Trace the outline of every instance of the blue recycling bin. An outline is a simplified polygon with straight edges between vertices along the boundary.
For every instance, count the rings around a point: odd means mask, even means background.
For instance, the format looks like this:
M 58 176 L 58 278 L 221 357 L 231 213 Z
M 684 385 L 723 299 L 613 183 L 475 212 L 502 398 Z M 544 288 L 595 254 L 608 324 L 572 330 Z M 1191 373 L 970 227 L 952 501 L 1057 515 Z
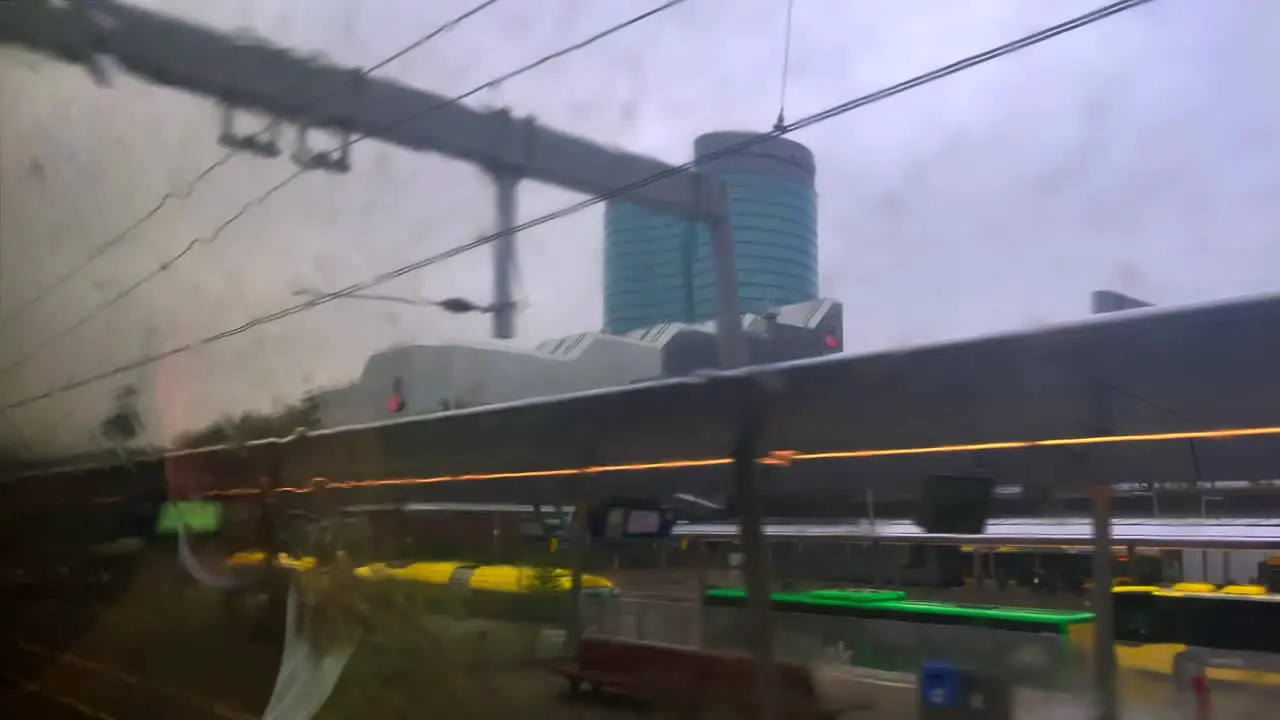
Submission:
M 921 665 L 918 678 L 919 700 L 921 708 L 938 709 L 954 709 L 960 706 L 962 700 L 961 671 L 953 665 L 939 662 L 931 662 Z
M 929 662 L 920 666 L 917 679 L 919 694 L 917 706 L 919 720 L 1010 720 L 1012 716 L 1012 687 L 999 677 L 941 662 Z

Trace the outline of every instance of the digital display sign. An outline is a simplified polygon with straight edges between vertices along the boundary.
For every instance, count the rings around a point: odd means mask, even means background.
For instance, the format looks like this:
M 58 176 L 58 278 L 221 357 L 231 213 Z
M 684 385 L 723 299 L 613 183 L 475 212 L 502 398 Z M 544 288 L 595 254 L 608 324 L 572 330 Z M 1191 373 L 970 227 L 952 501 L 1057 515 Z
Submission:
M 661 532 L 662 524 L 662 512 L 650 510 L 631 510 L 628 516 L 626 524 L 626 534 L 631 535 L 654 535 Z
M 632 539 L 651 539 L 668 537 L 676 521 L 676 513 L 651 500 L 635 499 L 612 499 L 595 504 L 588 512 L 588 530 L 592 537 L 614 541 Z

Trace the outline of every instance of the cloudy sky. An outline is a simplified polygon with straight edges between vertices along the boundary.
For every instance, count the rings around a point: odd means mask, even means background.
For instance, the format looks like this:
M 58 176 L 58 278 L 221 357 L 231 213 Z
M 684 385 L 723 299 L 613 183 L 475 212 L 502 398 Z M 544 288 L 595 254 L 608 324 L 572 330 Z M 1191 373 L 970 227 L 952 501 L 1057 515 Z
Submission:
M 822 292 L 846 303 L 846 345 L 855 353 L 1039 325 L 1083 316 L 1090 290 L 1107 286 L 1165 305 L 1271 291 L 1280 257 L 1273 200 L 1280 195 L 1280 91 L 1269 69 L 1280 65 L 1280 5 L 1270 0 L 1160 0 L 1145 7 L 1005 59 L 808 129 L 795 136 L 818 155 Z M 179 193 L 220 154 L 214 103 L 117 74 L 110 89 L 94 87 L 84 71 L 0 47 L 0 317 L 0 367 L 6 367 L 141 277 L 292 171 L 286 160 L 239 157 L 213 173 L 65 286 L 14 320 L 7 315 L 169 193 Z M 5 402 L 243 322 L 296 301 L 297 289 L 341 286 L 474 238 L 493 226 L 492 188 L 481 171 L 456 161 L 367 143 L 356 148 L 350 175 L 305 175 L 118 304 L 0 377 L 0 396 Z M 473 98 L 476 105 L 509 107 L 561 129 L 675 162 L 688 159 L 694 135 L 715 129 L 767 129 L 777 112 L 786 5 L 782 0 L 690 0 L 623 33 Z M 162 432 L 181 430 L 230 412 L 288 402 L 309 388 L 348 381 L 371 352 L 395 343 L 483 338 L 490 329 L 482 318 L 344 300 L 191 354 L 0 416 L 2 437 L 45 452 L 83 447 L 119 383 L 137 382 L 153 404 L 158 383 L 173 397 Z M 1101 0 L 796 0 L 788 116 L 799 117 L 1089 10 Z M 478 0 L 221 0 L 133 0 L 136 4 L 229 31 L 247 32 L 354 68 L 374 64 Z M 655 0 L 507 0 L 378 73 L 445 94 L 456 94 L 658 4 Z M 601 321 L 601 210 L 597 208 L 523 234 L 521 343 L 597 328 Z M 388 285 L 388 292 L 489 299 L 489 252 L 478 251 Z M 571 192 L 526 181 L 520 192 L 522 220 L 580 199 Z

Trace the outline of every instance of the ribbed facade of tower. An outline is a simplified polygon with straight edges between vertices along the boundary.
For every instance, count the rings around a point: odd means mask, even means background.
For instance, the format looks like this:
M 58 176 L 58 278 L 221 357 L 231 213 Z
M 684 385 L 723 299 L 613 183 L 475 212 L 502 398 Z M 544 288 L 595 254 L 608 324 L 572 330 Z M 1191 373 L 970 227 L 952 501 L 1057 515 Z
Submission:
M 640 206 L 611 201 L 605 208 L 605 234 L 604 303 L 606 332 L 618 334 L 668 321 L 692 321 L 694 308 L 692 272 L 698 230 L 695 224 L 681 218 L 659 214 Z
M 818 263 L 815 184 L 816 168 L 812 152 L 802 145 L 782 138 L 771 138 L 734 153 L 725 151 L 758 134 L 742 132 L 720 132 L 699 136 L 694 145 L 700 171 L 718 176 L 728 190 L 742 312 L 760 313 L 768 308 L 812 300 L 818 296 Z M 627 203 L 609 203 L 606 209 L 605 284 L 605 331 L 616 334 L 669 321 L 695 322 L 715 319 L 715 273 L 709 231 L 704 225 L 657 213 Z
M 699 170 L 717 177 L 727 186 L 742 312 L 760 313 L 768 308 L 814 300 L 818 295 L 818 257 L 815 178 L 816 168 L 813 154 L 807 147 L 783 138 L 771 138 L 743 150 L 727 153 L 728 149 L 754 137 L 754 133 L 724 132 L 701 135 L 695 142 L 696 158 L 715 158 L 699 163 Z M 700 227 L 692 270 L 695 319 L 701 321 L 715 318 L 715 273 L 710 234 L 706 227 Z

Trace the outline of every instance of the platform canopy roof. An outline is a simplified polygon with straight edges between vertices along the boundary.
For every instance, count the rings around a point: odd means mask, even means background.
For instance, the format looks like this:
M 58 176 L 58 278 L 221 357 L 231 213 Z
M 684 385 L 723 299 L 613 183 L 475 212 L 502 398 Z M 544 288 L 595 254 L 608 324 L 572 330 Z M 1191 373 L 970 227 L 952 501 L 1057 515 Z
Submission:
M 548 496 L 577 480 L 603 494 L 710 493 L 725 488 L 730 469 L 713 461 L 730 453 L 747 408 L 760 407 L 764 423 L 759 442 L 761 449 L 813 453 L 914 449 L 977 445 L 968 449 L 809 460 L 769 468 L 769 492 L 860 492 L 863 487 L 896 487 L 934 473 L 985 473 L 1000 482 L 1070 486 L 1089 481 L 1161 481 L 1185 483 L 1275 478 L 1280 467 L 1280 434 L 1214 439 L 988 447 L 984 444 L 1280 426 L 1280 295 L 1186 307 L 1145 309 L 1094 317 L 1067 325 L 888 352 L 843 355 L 693 378 L 673 380 L 315 433 L 289 441 L 170 459 L 170 464 L 209 465 L 215 456 L 277 462 L 291 484 L 319 476 L 386 494 L 484 501 Z M 583 474 L 539 472 L 669 461 L 704 461 L 708 464 Z M 244 472 L 218 471 L 218 484 L 248 481 Z M 474 482 L 441 484 L 442 477 L 470 476 Z
M 928 533 L 912 522 L 900 521 L 812 524 L 766 524 L 762 530 L 770 540 L 805 542 L 828 541 L 852 543 L 882 542 L 890 544 L 929 544 L 1058 548 L 1093 551 L 1094 529 L 1090 518 L 1062 518 L 1011 518 L 988 521 L 983 535 L 953 535 Z M 1130 545 L 1143 549 L 1206 548 L 1271 550 L 1280 549 L 1280 521 L 1255 519 L 1126 519 L 1112 520 L 1112 541 L 1118 548 Z M 740 532 L 736 523 L 680 523 L 674 531 L 675 536 L 736 541 Z

